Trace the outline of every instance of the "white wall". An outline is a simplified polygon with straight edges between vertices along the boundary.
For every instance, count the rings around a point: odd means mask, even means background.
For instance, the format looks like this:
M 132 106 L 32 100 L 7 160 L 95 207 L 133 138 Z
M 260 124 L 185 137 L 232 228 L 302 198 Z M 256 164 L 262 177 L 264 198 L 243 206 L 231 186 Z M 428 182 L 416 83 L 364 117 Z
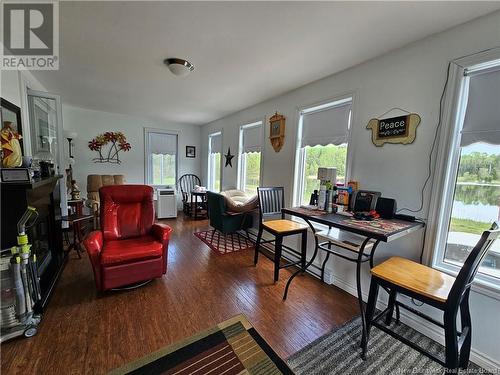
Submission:
M 350 172 L 350 178 L 359 181 L 362 188 L 380 191 L 387 197 L 396 198 L 399 207 L 418 208 L 420 201 L 420 191 L 426 177 L 429 154 L 438 120 L 439 99 L 443 89 L 448 62 L 459 57 L 494 47 L 500 46 L 500 11 L 412 44 L 381 57 L 305 86 L 286 94 L 264 102 L 204 126 L 201 133 L 202 149 L 202 176 L 206 179 L 208 133 L 222 129 L 224 154 L 229 146 L 234 153 L 238 148 L 238 126 L 266 116 L 266 120 L 277 111 L 287 118 L 284 148 L 276 154 L 268 140 L 269 128 L 266 123 L 266 139 L 263 157 L 263 186 L 285 185 L 287 194 L 287 202 L 291 204 L 292 183 L 294 170 L 295 147 L 298 115 L 298 108 L 351 92 L 355 93 L 352 135 L 350 146 L 352 168 Z M 493 364 L 500 368 L 500 356 L 498 314 L 500 301 L 473 292 L 471 299 L 474 331 L 472 358 L 484 365 Z M 420 114 L 422 121 L 418 128 L 415 143 L 408 145 L 397 145 L 387 144 L 379 149 L 371 143 L 371 133 L 365 127 L 371 118 L 379 116 L 394 107 L 398 107 Z M 375 257 L 376 263 L 394 254 L 418 260 L 422 245 L 422 233 L 417 233 L 404 239 L 380 246 Z M 333 274 L 337 284 L 350 292 L 354 290 L 354 266 L 338 259 L 329 262 L 329 271 Z M 223 169 L 223 187 L 236 186 L 237 172 L 236 167 Z M 426 191 L 424 209 L 416 216 L 427 217 L 430 187 Z M 365 269 L 363 290 L 368 291 L 368 269 Z
M 198 126 L 175 123 L 165 123 L 148 120 L 142 118 L 80 108 L 68 105 L 63 105 L 64 129 L 73 131 L 77 133 L 77 137 L 74 141 L 74 156 L 75 160 L 74 171 L 74 176 L 82 192 L 86 195 L 86 180 L 88 174 L 124 174 L 127 183 L 138 184 L 144 183 L 144 128 L 154 128 L 175 131 L 178 135 L 179 159 L 179 167 L 178 171 L 179 177 L 186 173 L 200 174 L 200 127 Z M 96 152 L 90 150 L 87 145 L 89 141 L 97 135 L 106 131 L 120 131 L 124 133 L 132 148 L 127 152 L 120 152 L 121 164 L 101 163 L 95 163 L 92 159 L 97 156 Z M 185 158 L 185 145 L 196 145 L 197 158 Z
M 19 80 L 17 71 L 7 70 L 9 71 L 0 71 L 0 96 L 5 99 L 14 104 L 20 107 L 21 105 L 21 99 L 19 91 Z

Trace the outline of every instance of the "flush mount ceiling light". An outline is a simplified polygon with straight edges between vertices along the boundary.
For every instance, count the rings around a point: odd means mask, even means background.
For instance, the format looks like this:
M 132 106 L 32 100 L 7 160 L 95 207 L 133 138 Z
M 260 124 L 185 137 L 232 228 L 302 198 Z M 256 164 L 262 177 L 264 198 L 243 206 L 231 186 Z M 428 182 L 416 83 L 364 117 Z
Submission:
M 184 77 L 182 76 L 187 76 L 188 74 L 194 70 L 194 65 L 192 64 L 188 61 L 183 59 L 177 58 L 168 58 L 164 60 L 164 63 L 174 75 Z

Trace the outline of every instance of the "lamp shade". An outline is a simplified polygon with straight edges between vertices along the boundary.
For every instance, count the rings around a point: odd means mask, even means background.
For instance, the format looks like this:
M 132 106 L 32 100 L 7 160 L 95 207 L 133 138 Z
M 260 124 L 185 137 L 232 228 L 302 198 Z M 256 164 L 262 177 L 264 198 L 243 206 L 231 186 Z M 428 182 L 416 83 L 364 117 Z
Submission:
M 77 138 L 77 134 L 78 133 L 74 132 L 68 130 L 64 130 L 63 134 L 66 139 L 75 139 Z

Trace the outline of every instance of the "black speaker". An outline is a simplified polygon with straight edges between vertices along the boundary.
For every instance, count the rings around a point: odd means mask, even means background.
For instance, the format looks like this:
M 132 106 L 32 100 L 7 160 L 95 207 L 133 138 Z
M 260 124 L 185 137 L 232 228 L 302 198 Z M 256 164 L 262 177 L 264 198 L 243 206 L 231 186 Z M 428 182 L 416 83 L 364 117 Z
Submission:
M 395 214 L 396 214 L 397 206 L 396 200 L 391 198 L 386 198 L 380 197 L 377 201 L 376 208 L 375 210 L 379 213 L 382 218 L 391 219 L 393 219 Z

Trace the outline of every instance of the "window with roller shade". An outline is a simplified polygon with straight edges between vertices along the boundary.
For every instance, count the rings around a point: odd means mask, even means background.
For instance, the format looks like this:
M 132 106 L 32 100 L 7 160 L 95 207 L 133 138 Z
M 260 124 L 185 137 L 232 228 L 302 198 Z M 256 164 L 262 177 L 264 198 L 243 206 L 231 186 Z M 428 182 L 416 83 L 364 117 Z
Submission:
M 238 188 L 249 194 L 255 194 L 260 183 L 261 165 L 262 139 L 262 121 L 249 124 L 240 127 L 240 141 L 238 165 L 239 166 L 238 181 Z
M 303 205 L 309 204 L 310 197 L 314 190 L 319 188 L 319 182 L 317 178 L 317 171 L 319 167 L 333 167 L 337 169 L 337 182 L 345 182 L 347 173 L 348 142 L 352 107 L 352 96 L 338 100 L 304 109 L 300 112 L 298 131 L 297 152 L 296 158 L 297 162 L 294 183 L 295 200 L 294 204 Z
M 476 72 L 468 77 L 468 93 L 463 124 L 460 130 L 459 139 L 452 152 L 458 155 L 456 164 L 450 167 L 454 175 L 454 186 L 445 197 L 449 207 L 447 214 L 442 218 L 440 240 L 437 249 L 439 253 L 436 259 L 440 266 L 455 268 L 460 267 L 474 246 L 478 241 L 483 231 L 490 228 L 493 222 L 500 219 L 500 67 L 482 72 Z M 500 245 L 497 240 L 491 248 L 481 265 L 479 273 L 500 280 Z
M 209 135 L 208 156 L 207 184 L 207 189 L 211 191 L 219 192 L 221 188 L 221 167 L 222 145 L 222 132 L 217 132 Z
M 177 134 L 173 134 L 160 131 L 150 130 L 146 129 L 146 141 L 147 175 L 147 185 L 163 186 L 167 185 L 171 186 L 175 186 L 177 179 L 177 151 L 178 145 L 177 138 Z

